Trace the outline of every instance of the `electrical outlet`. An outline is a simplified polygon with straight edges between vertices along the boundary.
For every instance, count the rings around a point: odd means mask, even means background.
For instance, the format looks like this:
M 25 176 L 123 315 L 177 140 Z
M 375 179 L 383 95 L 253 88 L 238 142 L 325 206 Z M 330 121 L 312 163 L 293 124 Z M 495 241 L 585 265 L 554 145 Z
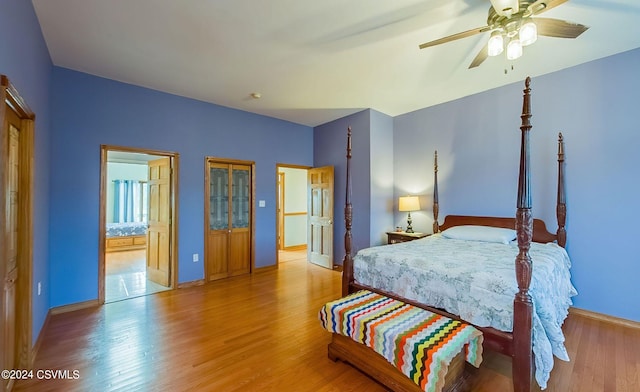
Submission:
M 199 260 L 199 254 L 196 253 L 192 255 L 192 258 L 193 262 L 198 262 Z
M 38 282 L 37 289 L 37 295 L 40 296 L 41 294 L 41 282 Z
M 259 207 L 265 207 L 266 205 L 266 201 L 264 200 L 259 200 Z

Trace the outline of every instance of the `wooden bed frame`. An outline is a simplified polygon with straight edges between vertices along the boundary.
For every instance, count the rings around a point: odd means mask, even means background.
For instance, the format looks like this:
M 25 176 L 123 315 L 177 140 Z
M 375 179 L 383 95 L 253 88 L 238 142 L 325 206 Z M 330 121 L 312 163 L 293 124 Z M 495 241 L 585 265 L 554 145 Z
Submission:
M 534 365 L 532 347 L 532 317 L 533 305 L 529 290 L 532 272 L 532 264 L 529 252 L 531 242 L 556 242 L 564 248 L 566 242 L 566 209 L 564 183 L 564 148 L 562 134 L 559 134 L 558 149 L 558 183 L 556 212 L 558 227 L 556 234 L 550 233 L 542 220 L 532 218 L 531 206 L 530 153 L 529 133 L 532 127 L 530 123 L 531 114 L 530 105 L 530 78 L 526 78 L 524 90 L 521 131 L 521 149 L 516 218 L 505 218 L 451 215 L 446 217 L 442 226 L 438 226 L 437 154 L 435 159 L 434 178 L 434 233 L 449 227 L 467 224 L 512 228 L 516 228 L 519 252 L 515 260 L 515 271 L 519 290 L 514 299 L 514 317 L 512 333 L 500 331 L 493 328 L 477 327 L 484 335 L 483 349 L 498 352 L 512 357 L 512 368 L 514 392 L 529 392 L 532 387 Z M 450 318 L 460 320 L 457 316 L 436 308 L 399 297 L 393 294 L 367 286 L 356 283 L 353 276 L 352 237 L 351 166 L 351 129 L 349 127 L 347 141 L 347 184 L 345 206 L 345 256 L 343 262 L 342 291 L 343 296 L 362 289 L 370 290 Z M 370 375 L 377 379 L 397 369 L 377 368 Z M 329 350 L 331 358 L 332 347 L 330 342 Z

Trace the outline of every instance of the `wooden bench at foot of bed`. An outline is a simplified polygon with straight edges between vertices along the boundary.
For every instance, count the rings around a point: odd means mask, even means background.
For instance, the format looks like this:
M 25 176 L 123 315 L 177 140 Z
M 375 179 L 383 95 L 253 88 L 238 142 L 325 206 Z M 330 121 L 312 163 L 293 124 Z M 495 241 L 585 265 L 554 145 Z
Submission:
M 395 392 L 424 392 L 421 388 L 382 357 L 366 346 L 356 342 L 350 338 L 334 333 L 331 342 L 328 346 L 328 357 L 335 362 L 339 360 L 348 363 L 375 380 Z M 460 392 L 464 390 L 466 376 L 465 367 L 465 359 L 464 354 L 461 350 L 452 360 L 449 365 L 444 381 L 442 392 Z
M 472 326 L 366 290 L 363 290 L 327 304 L 320 310 L 319 318 L 324 328 L 333 333 L 332 340 L 328 347 L 328 355 L 331 360 L 341 360 L 349 363 L 374 379 L 396 392 L 439 391 L 451 392 L 461 390 L 464 385 L 465 360 L 478 368 L 482 359 L 482 333 Z

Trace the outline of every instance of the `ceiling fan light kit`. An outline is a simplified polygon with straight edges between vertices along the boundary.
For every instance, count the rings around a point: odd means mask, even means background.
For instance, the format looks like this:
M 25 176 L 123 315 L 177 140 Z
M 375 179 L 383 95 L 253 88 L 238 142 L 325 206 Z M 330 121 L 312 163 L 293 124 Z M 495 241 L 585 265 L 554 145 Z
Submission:
M 519 38 L 522 46 L 527 46 L 536 42 L 538 34 L 537 33 L 537 27 L 534 21 L 530 18 L 523 20 L 521 26 L 519 30 Z
M 512 39 L 509 43 L 507 47 L 507 52 L 506 56 L 508 60 L 514 60 L 522 56 L 523 52 L 522 44 L 521 43 L 519 39 Z
M 498 31 L 491 32 L 491 36 L 488 42 L 488 56 L 496 56 L 502 53 L 504 49 L 504 39 L 502 34 Z
M 489 9 L 486 26 L 477 28 L 425 43 L 418 46 L 422 49 L 486 32 L 492 32 L 488 41 L 472 62 L 469 68 L 477 67 L 489 56 L 498 56 L 506 49 L 506 58 L 513 61 L 523 55 L 523 47 L 535 43 L 539 35 L 562 38 L 576 38 L 589 28 L 586 26 L 557 19 L 547 18 L 538 18 L 537 16 L 568 1 L 569 0 L 490 0 L 492 5 Z

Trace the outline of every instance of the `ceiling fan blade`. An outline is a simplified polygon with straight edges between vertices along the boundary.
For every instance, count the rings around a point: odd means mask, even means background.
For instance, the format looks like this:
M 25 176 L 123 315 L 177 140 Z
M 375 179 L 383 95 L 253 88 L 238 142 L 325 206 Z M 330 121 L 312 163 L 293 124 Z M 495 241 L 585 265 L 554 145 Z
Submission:
M 422 49 L 438 45 L 444 43 L 464 38 L 485 32 L 491 30 L 489 26 L 484 26 L 477 28 L 473 29 L 463 32 L 455 34 L 419 45 L 419 48 Z
M 488 42 L 487 42 L 477 55 L 469 66 L 469 69 L 477 67 L 480 65 L 487 59 L 488 55 Z
M 545 12 L 567 2 L 569 0 L 539 0 L 529 5 L 528 9 L 532 12 L 532 15 L 537 15 L 543 12 Z
M 545 36 L 563 38 L 577 38 L 590 27 L 584 25 L 551 18 L 533 18 L 537 27 L 537 34 Z

